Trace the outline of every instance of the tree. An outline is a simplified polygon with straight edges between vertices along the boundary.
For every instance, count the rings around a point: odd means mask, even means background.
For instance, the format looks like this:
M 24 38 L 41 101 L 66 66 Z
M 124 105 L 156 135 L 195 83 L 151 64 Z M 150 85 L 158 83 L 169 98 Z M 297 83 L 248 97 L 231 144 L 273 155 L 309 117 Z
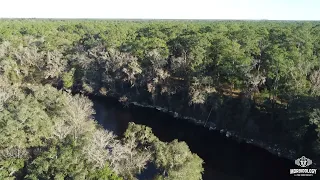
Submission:
M 63 86 L 68 89 L 72 87 L 74 82 L 74 78 L 75 68 L 73 68 L 68 72 L 64 73 L 62 76 Z
M 311 86 L 311 94 L 317 96 L 319 96 L 320 94 L 320 71 L 318 70 L 316 71 L 315 71 L 311 74 L 310 79 L 312 85 Z
M 128 128 L 125 133 L 125 137 L 122 143 L 116 143 L 113 148 L 113 149 L 109 155 L 110 164 L 113 170 L 118 173 L 122 175 L 127 179 L 136 179 L 135 176 L 140 173 L 145 169 L 147 164 L 151 158 L 152 152 L 148 148 L 144 148 L 141 143 L 143 143 L 148 140 L 149 140 L 150 136 L 153 137 L 155 136 L 150 132 L 150 128 L 143 126 L 135 125 L 132 123 L 130 123 Z
M 28 167 L 28 172 L 24 179 L 62 179 L 87 179 L 98 180 L 102 179 L 111 180 L 121 180 L 122 178 L 118 177 L 115 173 L 110 170 L 107 164 L 100 169 L 96 169 L 91 165 L 86 163 L 86 159 L 83 157 L 79 147 L 75 147 L 71 145 L 61 145 L 54 147 L 45 152 L 40 155 L 34 160 L 31 163 Z
M 169 143 L 159 143 L 156 145 L 156 149 L 155 162 L 156 166 L 162 170 L 162 174 L 158 175 L 156 179 L 164 179 L 187 180 L 191 180 L 202 179 L 202 174 L 204 170 L 202 166 L 203 161 L 200 157 L 195 154 L 191 153 L 186 143 L 184 142 L 178 142 L 178 140 L 175 140 Z
M 312 142 L 313 147 L 312 151 L 318 158 L 320 154 L 319 152 L 320 148 L 320 110 L 318 109 L 312 109 L 314 110 L 310 113 L 309 117 L 311 118 L 309 120 L 310 124 L 315 126 L 315 131 L 317 136 L 315 141 Z
M 316 131 L 319 133 L 319 135 L 318 135 L 320 139 L 320 111 L 319 109 L 314 109 L 310 114 L 310 123 L 316 125 L 317 127 Z
M 115 135 L 111 132 L 106 131 L 101 129 L 98 129 L 93 132 L 91 139 L 85 145 L 82 150 L 84 154 L 90 163 L 92 163 L 94 167 L 101 168 L 105 167 L 106 166 L 107 160 L 113 161 L 112 155 L 111 155 L 114 148 L 119 144 L 119 140 L 117 140 Z
M 122 180 L 124 179 L 118 176 L 112 171 L 110 169 L 108 165 L 109 164 L 106 164 L 103 169 L 99 169 L 95 171 L 90 173 L 88 177 L 88 179 L 93 180 Z
M 14 158 L 10 158 L 2 159 L 1 154 L 0 157 L 0 177 L 1 179 L 12 180 L 16 179 L 16 177 L 20 177 L 22 169 L 23 169 L 24 165 L 24 159 Z
M 54 124 L 46 113 L 44 107 L 38 102 L 30 96 L 28 96 L 23 99 L 17 101 L 11 100 L 6 103 L 8 108 L 7 108 L 0 113 L 0 129 L 1 133 L 0 138 L 2 143 L 0 147 L 11 147 L 26 148 L 36 146 L 43 146 L 46 140 L 51 136 L 52 132 L 51 126 Z
M 141 125 L 137 125 L 133 123 L 129 123 L 128 129 L 125 133 L 126 140 L 130 145 L 134 141 L 139 144 L 138 149 L 147 149 L 151 150 L 153 156 L 152 161 L 160 171 L 161 173 L 154 178 L 157 179 L 174 179 L 189 180 L 201 179 L 203 170 L 204 170 L 202 166 L 203 160 L 198 156 L 190 152 L 189 148 L 185 142 L 179 142 L 175 140 L 169 143 L 161 142 L 152 132 L 151 128 Z

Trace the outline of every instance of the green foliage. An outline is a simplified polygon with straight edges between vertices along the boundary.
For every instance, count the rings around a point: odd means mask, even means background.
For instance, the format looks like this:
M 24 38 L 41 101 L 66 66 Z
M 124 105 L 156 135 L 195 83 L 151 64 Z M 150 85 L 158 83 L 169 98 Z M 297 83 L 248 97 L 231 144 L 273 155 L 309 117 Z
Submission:
M 87 179 L 91 173 L 94 179 L 104 179 L 108 176 L 112 179 L 119 179 L 117 175 L 110 169 L 106 168 L 102 169 L 96 168 L 95 165 L 87 162 L 92 162 L 91 157 L 84 156 L 84 146 L 96 130 L 96 124 L 91 118 L 93 113 L 92 104 L 89 100 L 81 96 L 77 95 L 73 97 L 70 95 L 57 90 L 49 85 L 43 86 L 26 84 L 17 88 L 15 95 L 9 96 L 4 102 L 0 115 L 0 138 L 1 142 L 0 149 L 0 175 L 1 179 L 12 179 L 25 177 L 25 179 Z M 25 166 L 28 174 L 24 174 L 22 170 Z M 5 86 L 0 83 L 0 87 Z
M 318 136 L 320 137 L 320 110 L 318 109 L 314 109 L 313 112 L 310 113 L 310 123 L 314 124 L 315 126 L 316 124 L 317 129 L 316 129 L 319 134 Z
M 0 113 L 0 138 L 1 142 L 0 149 L 0 177 L 4 179 L 14 179 L 18 177 L 26 179 L 98 179 L 121 180 L 123 176 L 126 179 L 133 179 L 146 168 L 147 163 L 154 159 L 155 148 L 159 143 L 163 144 L 162 149 L 166 146 L 154 135 L 149 127 L 137 125 L 130 123 L 123 140 L 119 140 L 111 133 L 98 128 L 95 122 L 92 118 L 93 110 L 91 101 L 85 97 L 78 95 L 72 96 L 56 89 L 49 85 L 38 85 L 24 84 L 16 87 L 16 94 L 5 99 L 4 104 Z M 179 171 L 185 168 L 180 163 Z M 0 88 L 6 85 L 0 83 Z M 187 146 L 182 151 L 189 150 Z M 7 89 L 13 88 L 9 84 Z M 171 148 L 177 145 L 173 144 Z M 25 168 L 26 172 L 22 169 Z
M 212 119 L 211 114 L 215 114 L 215 123 L 221 127 L 249 134 L 252 129 L 247 127 L 247 119 L 253 119 L 257 127 L 264 130 L 252 136 L 293 148 L 299 147 L 313 125 L 318 127 L 317 119 L 314 111 L 311 120 L 308 116 L 312 109 L 320 109 L 319 104 L 315 100 L 320 94 L 320 47 L 319 22 L 283 22 L 265 21 L 257 22 L 219 21 L 215 22 L 199 21 L 157 21 L 55 20 L 0 20 L 0 132 L 1 150 L 8 152 L 9 156 L 4 158 L 28 159 L 30 149 L 40 148 L 43 153 L 50 149 L 54 155 L 55 143 L 70 142 L 87 148 L 82 152 L 88 162 L 95 162 L 99 172 L 110 160 L 110 169 L 125 178 L 133 178 L 145 168 L 145 163 L 151 159 L 142 157 L 153 153 L 140 149 L 141 144 L 156 151 L 168 153 L 159 160 L 158 167 L 165 171 L 159 178 L 179 178 L 181 173 L 197 179 L 201 170 L 199 160 L 189 153 L 188 158 L 184 160 L 185 166 L 176 165 L 172 171 L 168 166 L 171 149 L 178 148 L 176 152 L 188 151 L 185 146 L 177 142 L 172 142 L 174 145 L 159 142 L 147 127 L 129 125 L 129 128 L 119 146 L 109 143 L 108 147 L 121 149 L 117 155 L 104 150 L 106 146 L 98 142 L 110 142 L 105 133 L 105 140 L 93 142 L 88 139 L 96 136 L 96 124 L 92 118 L 92 102 L 81 96 L 71 96 L 56 90 L 51 86 L 74 90 L 78 92 L 95 94 L 103 90 L 103 94 L 116 97 L 126 97 L 126 101 L 132 100 L 171 108 L 176 111 L 191 113 L 206 122 Z M 134 154 L 124 151 L 131 144 Z M 93 149 L 98 150 L 95 157 L 88 155 Z M 192 167 L 197 170 L 194 175 L 188 170 Z M 66 175 L 58 173 L 56 179 L 62 178 Z M 88 144 L 95 145 L 90 151 Z
M 91 174 L 89 174 L 88 179 L 93 180 L 123 180 L 123 178 L 119 177 L 113 172 L 110 169 L 106 163 L 105 168 L 101 169 L 91 172 Z
M 73 86 L 74 78 L 74 74 L 75 70 L 74 68 L 72 69 L 68 72 L 63 74 L 62 79 L 64 87 L 68 89 L 72 87 Z
M 78 152 L 76 147 L 64 146 L 59 146 L 51 148 L 45 152 L 40 155 L 34 160 L 31 163 L 28 167 L 28 173 L 24 179 L 64 179 L 68 178 L 73 179 L 85 179 L 88 170 L 86 168 L 79 152 Z
M 2 159 L 0 159 L 0 179 L 12 180 L 16 179 L 15 177 L 20 175 L 23 167 L 24 167 L 24 159 L 10 158 L 4 160 Z
M 154 143 L 160 140 L 152 133 L 152 129 L 149 127 L 142 125 L 137 125 L 132 122 L 130 122 L 126 131 L 124 134 L 124 135 L 126 139 L 130 139 L 134 138 L 141 144 L 145 144 Z
M 155 165 L 163 171 L 162 175 L 158 175 L 157 179 L 164 179 L 187 180 L 191 180 L 202 179 L 202 174 L 204 170 L 202 166 L 203 161 L 200 157 L 195 154 L 191 153 L 186 143 L 184 142 L 178 142 L 178 140 L 175 140 L 169 143 L 158 143 L 156 146 Z
M 33 98 L 31 96 L 27 96 L 26 98 L 19 101 L 9 100 L 7 103 L 7 108 L 3 110 L 0 114 L 0 120 L 1 124 L 0 129 L 1 133 L 0 138 L 2 143 L 0 146 L 3 147 L 23 147 L 42 146 L 46 138 L 49 137 L 52 133 L 51 127 L 53 123 L 48 116 L 45 111 L 45 107 Z
M 0 61 L 0 68 L 4 71 L 3 75 L 9 79 L 11 83 L 12 82 L 17 83 L 21 81 L 21 76 L 18 70 L 18 66 L 17 63 L 10 58 Z
M 167 58 L 169 54 L 169 51 L 167 47 L 166 43 L 163 39 L 155 38 L 157 37 L 148 38 L 144 37 L 140 37 L 132 42 L 128 46 L 133 49 L 128 50 L 133 53 L 136 56 L 144 60 L 147 54 L 152 51 L 155 50 L 157 50 L 162 58 Z
M 97 169 L 93 168 L 91 164 L 87 164 L 86 160 L 82 156 L 81 148 L 70 145 L 58 145 L 55 147 L 53 147 L 40 155 L 27 166 L 28 172 L 24 179 L 77 179 L 108 180 L 122 180 L 122 178 L 117 176 L 109 167 L 107 164 L 101 169 Z
M 152 161 L 156 166 L 160 170 L 161 174 L 155 176 L 155 179 L 164 179 L 187 180 L 191 180 L 202 179 L 202 174 L 204 170 L 202 166 L 203 160 L 197 155 L 192 153 L 189 149 L 188 145 L 184 142 L 178 142 L 178 140 L 175 140 L 169 143 L 161 142 L 158 138 L 153 135 L 151 128 L 141 125 L 137 125 L 133 123 L 129 123 L 128 129 L 126 130 L 125 135 L 126 140 L 135 139 L 140 145 L 141 149 L 147 148 L 152 150 L 153 156 Z

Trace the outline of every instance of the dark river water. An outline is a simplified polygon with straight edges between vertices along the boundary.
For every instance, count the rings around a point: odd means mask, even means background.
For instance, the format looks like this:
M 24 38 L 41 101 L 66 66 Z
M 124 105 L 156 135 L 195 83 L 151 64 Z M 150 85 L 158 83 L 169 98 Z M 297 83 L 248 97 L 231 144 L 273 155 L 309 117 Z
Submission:
M 217 131 L 210 130 L 202 126 L 199 126 L 185 120 L 174 118 L 167 114 L 154 109 L 139 107 L 131 105 L 127 108 L 125 108 L 115 100 L 106 98 L 97 97 L 93 97 L 94 107 L 96 111 L 96 120 L 107 129 L 113 131 L 118 135 L 122 135 L 127 127 L 128 123 L 132 121 L 138 124 L 146 125 L 152 128 L 154 134 L 162 141 L 168 142 L 176 139 L 186 142 L 192 152 L 197 154 L 205 161 L 204 168 L 205 170 L 203 176 L 203 180 L 260 180 L 305 179 L 314 179 L 317 177 L 294 177 L 289 174 L 290 168 L 299 168 L 291 161 L 274 155 L 263 149 L 257 147 L 250 144 L 238 142 L 226 137 Z

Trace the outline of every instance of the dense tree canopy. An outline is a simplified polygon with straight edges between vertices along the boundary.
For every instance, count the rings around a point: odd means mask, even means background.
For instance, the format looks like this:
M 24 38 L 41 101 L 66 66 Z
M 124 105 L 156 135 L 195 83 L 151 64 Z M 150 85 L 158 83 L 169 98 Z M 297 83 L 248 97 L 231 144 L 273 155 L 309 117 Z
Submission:
M 199 179 L 202 171 L 201 166 L 202 160 L 190 152 L 184 142 L 174 141 L 169 143 L 161 142 L 143 127 L 146 137 L 131 129 L 136 136 L 127 136 L 122 140 L 98 128 L 92 117 L 92 105 L 89 100 L 79 95 L 71 96 L 53 88 L 76 92 L 97 94 L 115 97 L 126 103 L 133 101 L 165 107 L 182 115 L 195 117 L 207 124 L 214 123 L 220 128 L 224 128 L 238 132 L 241 136 L 257 139 L 294 150 L 298 154 L 303 154 L 319 161 L 319 113 L 320 105 L 317 100 L 320 94 L 320 22 L 252 21 L 153 21 L 53 20 L 0 20 L 0 102 L 1 160 L 0 177 L 26 176 L 30 179 L 36 177 L 49 178 L 100 178 L 98 176 L 114 178 L 133 178 L 145 168 L 147 162 L 153 161 L 161 173 L 156 177 L 160 179 Z M 172 152 L 186 156 L 176 162 Z M 38 163 L 45 163 L 49 166 L 38 168 Z M 107 152 L 107 148 L 115 148 L 120 150 Z M 47 159 L 46 156 L 55 156 L 55 159 Z M 142 146 L 152 149 L 146 152 Z M 62 164 L 66 169 L 58 169 Z M 69 159 L 64 156 L 73 157 Z
M 105 179 L 113 180 L 128 179 L 133 179 L 147 167 L 147 163 L 155 163 L 155 159 L 159 158 L 155 150 L 145 148 L 151 146 L 156 147 L 157 144 L 163 144 L 163 148 L 179 148 L 176 144 L 167 144 L 162 142 L 153 135 L 151 129 L 141 125 L 131 124 L 125 134 L 125 138 L 121 139 L 100 127 L 92 117 L 94 112 L 92 108 L 92 102 L 84 96 L 77 95 L 73 96 L 67 93 L 60 91 L 49 85 L 34 85 L 24 84 L 19 86 L 13 87 L 7 84 L 1 84 L 1 87 L 7 85 L 8 90 L 3 93 L 8 93 L 7 98 L 1 102 L 2 108 L 0 115 L 0 138 L 1 142 L 0 151 L 0 175 L 1 179 L 13 179 L 17 178 L 32 179 Z M 185 168 L 200 179 L 203 171 L 202 166 L 202 161 L 197 155 L 193 155 L 185 143 L 184 148 L 181 153 L 190 153 L 191 162 L 200 170 L 193 172 L 194 167 L 181 164 L 181 168 Z M 163 156 L 174 156 L 177 152 L 165 152 Z M 143 138 L 147 139 L 150 144 L 139 143 Z M 179 171 L 168 167 L 167 169 L 171 171 Z M 10 95 L 11 90 L 16 92 Z M 141 129 L 146 129 L 146 131 L 138 131 Z M 2 75 L 2 79 L 6 79 Z

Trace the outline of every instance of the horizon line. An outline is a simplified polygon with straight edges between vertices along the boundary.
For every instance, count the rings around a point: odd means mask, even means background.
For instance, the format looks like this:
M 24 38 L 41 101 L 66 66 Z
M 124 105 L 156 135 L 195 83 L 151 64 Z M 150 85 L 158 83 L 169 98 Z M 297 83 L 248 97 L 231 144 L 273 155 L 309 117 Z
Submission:
M 30 19 L 35 20 L 39 19 L 40 20 L 82 20 L 135 20 L 142 21 L 146 20 L 161 21 L 169 20 L 188 21 L 320 21 L 320 20 L 306 20 L 280 19 L 209 19 L 203 18 L 205 19 L 197 18 L 193 19 L 189 18 L 173 18 L 171 19 L 167 18 L 163 19 L 159 18 L 52 18 L 44 17 L 46 18 L 38 17 L 21 17 L 23 18 L 17 17 L 0 17 L 0 21 L 2 19 L 18 20 L 25 19 L 29 20 Z

